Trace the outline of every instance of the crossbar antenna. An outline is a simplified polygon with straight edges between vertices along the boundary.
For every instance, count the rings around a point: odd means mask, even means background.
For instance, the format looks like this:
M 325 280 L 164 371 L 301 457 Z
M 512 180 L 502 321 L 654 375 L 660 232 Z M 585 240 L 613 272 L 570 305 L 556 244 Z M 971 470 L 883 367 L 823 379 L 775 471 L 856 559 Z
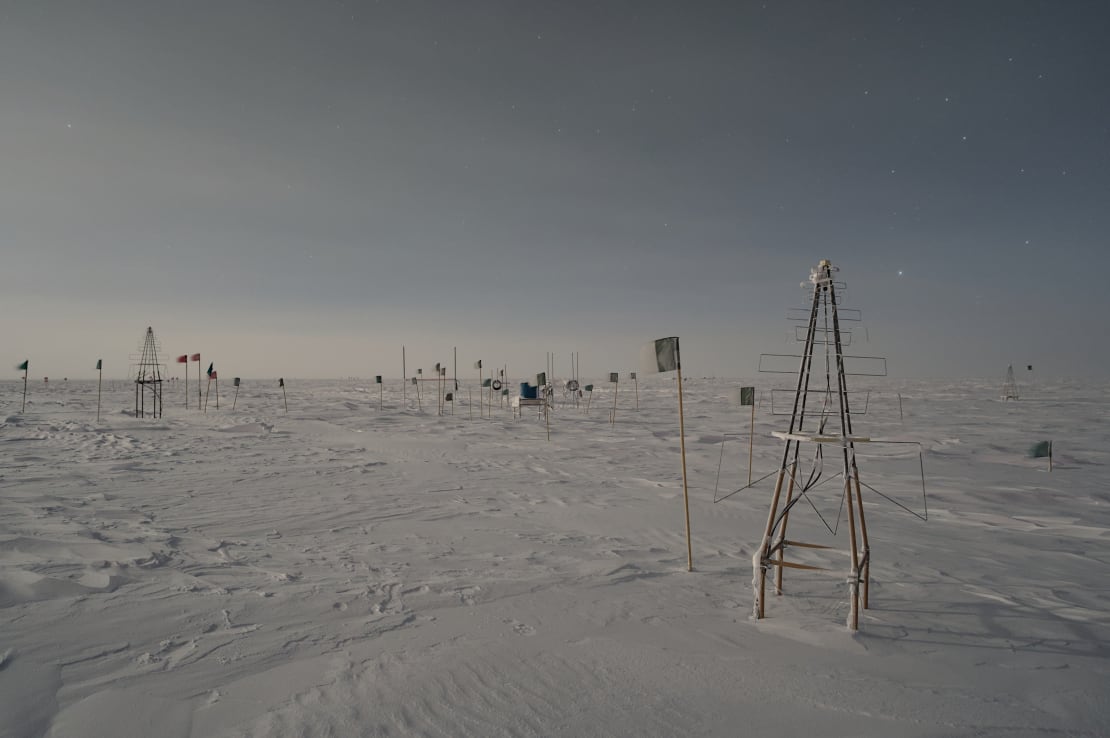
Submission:
M 846 515 L 850 561 L 848 574 L 849 600 L 848 628 L 858 630 L 860 609 L 868 608 L 871 556 L 855 444 L 872 440 L 854 433 L 850 401 L 858 397 L 848 392 L 846 359 L 882 361 L 879 371 L 885 375 L 885 360 L 878 357 L 846 357 L 844 351 L 849 333 L 841 327 L 842 320 L 860 321 L 860 311 L 846 312 L 837 301 L 845 285 L 832 276 L 840 270 L 827 260 L 821 260 L 803 287 L 811 287 L 811 299 L 804 325 L 804 338 L 798 330 L 798 340 L 804 344 L 799 363 L 788 431 L 773 433 L 784 445 L 763 537 L 753 557 L 754 618 L 761 619 L 766 615 L 768 574 L 774 569 L 774 592 L 782 595 L 784 568 L 815 569 L 824 568 L 786 560 L 786 550 L 791 547 L 826 549 L 830 546 L 786 539 L 790 513 L 803 496 L 809 501 L 807 492 L 817 484 L 838 479 L 842 485 L 841 506 Z M 812 453 L 813 467 L 808 474 L 799 470 L 802 445 L 817 444 Z M 821 481 L 823 464 L 831 462 L 830 475 Z M 860 374 L 875 375 L 875 371 L 860 370 Z

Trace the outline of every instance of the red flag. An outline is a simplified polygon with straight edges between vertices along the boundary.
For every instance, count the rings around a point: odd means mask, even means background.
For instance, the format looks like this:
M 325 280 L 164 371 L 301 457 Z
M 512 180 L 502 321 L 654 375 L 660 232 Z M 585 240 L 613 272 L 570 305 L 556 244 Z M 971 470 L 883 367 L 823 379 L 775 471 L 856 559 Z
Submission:
M 210 378 L 212 379 L 216 379 L 217 377 L 217 372 L 218 371 L 214 370 L 210 372 Z
M 188 355 L 182 355 L 178 357 L 177 356 L 176 362 L 179 363 L 186 363 L 188 359 Z
M 202 359 L 201 358 L 199 353 L 195 353 L 189 357 L 189 360 L 198 362 Z

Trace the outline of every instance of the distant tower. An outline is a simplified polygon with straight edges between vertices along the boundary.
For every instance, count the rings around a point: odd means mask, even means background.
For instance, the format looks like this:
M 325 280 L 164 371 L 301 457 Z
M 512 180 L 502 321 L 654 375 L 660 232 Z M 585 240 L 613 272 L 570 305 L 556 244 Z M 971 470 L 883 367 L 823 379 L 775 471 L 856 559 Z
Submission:
M 838 294 L 845 286 L 832 277 L 839 269 L 823 259 L 811 273 L 809 281 L 812 291 L 807 320 L 799 326 L 798 339 L 804 346 L 798 371 L 789 431 L 772 433 L 785 443 L 763 538 L 753 557 L 754 618 L 759 619 L 765 616 L 768 575 L 774 570 L 774 592 L 781 595 L 784 568 L 816 570 L 824 568 L 785 559 L 789 548 L 826 549 L 831 547 L 786 538 L 790 513 L 819 483 L 840 477 L 842 505 L 847 517 L 849 545 L 849 628 L 858 629 L 859 610 L 868 608 L 870 550 L 856 458 L 856 444 L 871 440 L 854 434 L 846 375 L 870 373 L 846 371 L 845 359 L 882 361 L 881 372 L 872 376 L 885 376 L 885 360 L 878 357 L 845 357 L 844 348 L 852 334 L 840 325 L 844 320 L 859 320 L 858 313 L 838 307 Z M 827 480 L 822 473 L 826 459 L 835 473 Z M 812 463 L 807 463 L 802 455 L 803 444 L 812 456 Z
M 147 327 L 135 379 L 135 417 L 144 417 L 148 411 L 155 419 L 162 416 L 162 367 L 158 359 L 159 345 L 151 327 Z
M 1010 365 L 1007 370 L 1006 379 L 1003 385 L 1002 392 L 1002 399 L 1006 401 L 1019 399 L 1019 395 L 1012 365 Z

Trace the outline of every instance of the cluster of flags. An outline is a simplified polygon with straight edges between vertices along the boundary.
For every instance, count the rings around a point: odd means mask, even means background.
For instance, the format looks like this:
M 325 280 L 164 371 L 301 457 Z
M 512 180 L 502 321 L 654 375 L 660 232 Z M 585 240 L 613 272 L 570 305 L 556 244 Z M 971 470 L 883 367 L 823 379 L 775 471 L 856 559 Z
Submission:
M 176 357 L 176 363 L 186 364 L 192 362 L 198 362 L 198 409 L 207 406 L 207 400 L 200 388 L 200 369 L 201 353 L 185 354 Z M 27 395 L 27 383 L 29 371 L 29 358 L 15 366 L 16 370 L 24 372 L 23 380 L 24 384 L 23 400 L 21 412 L 25 411 Z M 219 397 L 218 392 L 218 373 L 214 366 L 214 362 L 210 362 L 206 373 L 210 383 L 216 380 L 216 407 L 218 408 Z M 100 384 L 102 380 L 103 360 L 98 358 L 95 368 L 101 375 L 98 384 L 98 399 L 97 416 L 98 422 L 100 415 Z M 284 378 L 279 378 L 278 385 L 283 391 L 283 399 L 285 406 L 285 411 L 288 412 L 287 398 L 285 394 Z M 185 375 L 185 404 L 187 408 L 189 403 L 188 384 L 188 371 Z M 236 401 L 241 379 L 236 376 L 233 381 L 236 389 Z M 233 400 L 233 409 L 236 404 Z M 380 376 L 377 382 L 381 382 Z

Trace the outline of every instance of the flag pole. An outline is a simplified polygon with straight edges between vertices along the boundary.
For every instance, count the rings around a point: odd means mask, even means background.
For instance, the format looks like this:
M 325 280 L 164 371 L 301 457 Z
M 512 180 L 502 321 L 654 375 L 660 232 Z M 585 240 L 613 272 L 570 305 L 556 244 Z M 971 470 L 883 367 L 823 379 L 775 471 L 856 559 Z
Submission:
M 402 363 L 403 367 L 402 376 L 403 404 L 406 411 L 407 411 L 407 388 L 406 384 L 408 380 L 405 355 L 405 347 L 403 344 L 402 349 Z
M 29 371 L 29 359 L 24 362 L 24 374 L 23 381 L 24 385 L 23 390 L 23 397 L 21 409 L 21 414 L 25 413 L 25 408 L 27 392 L 27 387 Z
M 203 409 L 206 414 L 207 408 L 208 397 L 210 393 L 212 380 L 210 376 L 209 378 L 204 397 L 204 405 Z
M 185 378 L 185 407 L 188 408 L 188 402 L 189 398 L 188 393 L 188 371 L 187 364 L 188 358 L 186 355 L 186 361 L 181 363 L 186 363 Z
M 217 371 L 215 381 L 215 407 L 217 411 L 219 408 L 218 381 L 218 373 Z
M 197 382 L 198 388 L 198 409 L 201 409 L 201 390 L 200 386 L 201 380 L 201 369 L 200 362 L 201 360 L 199 352 L 196 356 L 197 356 L 198 378 Z
M 102 372 L 102 360 L 98 359 L 97 367 L 99 372 L 98 383 L 98 396 L 97 419 L 98 424 L 100 419 L 101 403 Z
M 748 485 L 751 486 L 753 452 L 754 433 L 755 404 L 753 400 L 751 412 L 751 422 L 749 438 L 749 464 Z
M 619 381 L 619 373 L 614 381 L 614 393 L 613 406 L 611 414 L 611 425 L 616 423 L 615 422 L 617 406 L 617 402 Z
M 676 367 L 677 375 L 680 424 L 680 446 L 682 462 L 682 470 L 684 494 L 685 518 L 687 538 L 688 560 L 688 571 L 693 571 L 693 567 L 690 520 L 689 508 L 687 474 L 684 432 L 683 389 L 682 381 L 680 351 L 678 337 L 675 341 Z
M 233 412 L 236 406 L 237 400 L 237 396 L 239 389 L 240 381 L 239 383 L 239 378 L 235 378 L 234 383 L 235 388 L 235 392 L 233 398 Z

